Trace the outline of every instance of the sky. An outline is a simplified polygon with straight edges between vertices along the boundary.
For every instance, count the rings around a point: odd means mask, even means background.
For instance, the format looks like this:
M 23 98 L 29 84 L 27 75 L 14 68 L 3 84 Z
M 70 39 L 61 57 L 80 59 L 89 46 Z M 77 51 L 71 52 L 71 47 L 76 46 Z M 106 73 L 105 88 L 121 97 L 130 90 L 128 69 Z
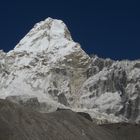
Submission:
M 106 58 L 111 58 L 117 60 L 126 59 L 130 59 L 132 60 L 140 58 L 140 4 L 136 1 L 115 0 L 110 1 L 106 0 L 100 1 L 102 0 L 27 0 L 13 0 L 9 1 L 5 0 L 1 0 L 0 5 L 0 48 L 7 52 L 15 47 L 15 46 L 28 32 L 34 25 L 36 23 L 47 18 L 47 17 L 51 17 L 56 19 L 60 19 L 64 21 L 68 27 L 72 35 L 73 40 L 80 43 L 83 49 L 89 54 L 96 54 L 101 57 Z

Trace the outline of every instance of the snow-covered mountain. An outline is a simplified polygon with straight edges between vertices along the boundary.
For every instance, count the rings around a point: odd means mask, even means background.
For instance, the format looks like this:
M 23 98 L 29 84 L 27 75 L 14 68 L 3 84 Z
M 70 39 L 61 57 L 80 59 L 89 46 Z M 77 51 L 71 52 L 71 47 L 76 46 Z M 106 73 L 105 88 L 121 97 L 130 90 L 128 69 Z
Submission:
M 94 55 L 91 57 L 83 51 L 80 45 L 73 41 L 69 31 L 65 24 L 60 20 L 49 18 L 36 24 L 33 28 L 17 45 L 14 49 L 7 53 L 0 51 L 0 98 L 6 99 L 15 102 L 31 107 L 35 107 L 38 111 L 45 112 L 55 111 L 58 107 L 63 108 L 70 108 L 76 111 L 82 111 L 87 112 L 96 120 L 104 121 L 106 120 L 112 122 L 129 121 L 138 122 L 140 118 L 140 61 L 115 61 L 108 59 L 101 59 Z

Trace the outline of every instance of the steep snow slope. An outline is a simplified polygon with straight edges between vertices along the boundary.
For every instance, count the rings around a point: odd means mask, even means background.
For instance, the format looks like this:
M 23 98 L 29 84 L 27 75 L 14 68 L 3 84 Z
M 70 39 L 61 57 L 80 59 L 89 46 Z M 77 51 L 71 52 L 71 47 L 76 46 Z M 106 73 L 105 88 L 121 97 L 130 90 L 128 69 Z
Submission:
M 40 102 L 45 102 L 49 105 L 55 108 L 59 105 L 59 103 L 66 105 L 70 105 L 74 103 L 77 98 L 77 93 L 82 84 L 86 79 L 86 67 L 88 67 L 90 61 L 90 57 L 81 49 L 80 45 L 72 40 L 69 32 L 65 24 L 62 21 L 49 18 L 37 24 L 34 27 L 19 43 L 14 49 L 6 54 L 1 51 L 1 57 L 5 56 L 4 60 L 1 61 L 1 77 L 0 86 L 1 92 L 0 97 L 3 98 L 10 96 L 20 95 L 21 96 L 25 95 L 28 98 L 32 98 L 37 97 Z
M 47 112 L 56 110 L 57 107 L 67 108 L 71 108 L 76 111 L 84 111 L 89 113 L 95 120 L 97 119 L 100 123 L 105 122 L 117 122 L 126 121 L 139 122 L 140 118 L 140 61 L 115 61 L 108 59 L 102 59 L 95 56 L 90 57 L 81 49 L 80 45 L 72 40 L 69 30 L 61 20 L 47 18 L 46 20 L 36 24 L 33 28 L 17 45 L 14 49 L 7 53 L 0 51 L 0 98 L 6 98 L 22 105 L 33 106 L 39 111 Z

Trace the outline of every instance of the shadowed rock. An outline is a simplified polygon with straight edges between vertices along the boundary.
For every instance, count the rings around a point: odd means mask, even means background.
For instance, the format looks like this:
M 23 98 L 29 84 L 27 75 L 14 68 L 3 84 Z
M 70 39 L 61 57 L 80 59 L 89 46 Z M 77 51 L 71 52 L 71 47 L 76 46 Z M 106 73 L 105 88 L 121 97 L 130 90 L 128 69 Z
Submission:
M 77 113 L 90 121 L 93 121 L 91 117 L 88 113 L 82 112 L 77 112 Z

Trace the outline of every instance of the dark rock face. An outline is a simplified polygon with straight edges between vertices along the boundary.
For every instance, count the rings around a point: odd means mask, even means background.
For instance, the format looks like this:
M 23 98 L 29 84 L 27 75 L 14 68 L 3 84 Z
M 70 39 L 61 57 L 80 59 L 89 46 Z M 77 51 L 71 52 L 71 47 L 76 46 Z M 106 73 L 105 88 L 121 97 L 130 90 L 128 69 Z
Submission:
M 91 117 L 88 113 L 80 112 L 78 112 L 76 113 L 82 116 L 90 121 L 93 121 Z
M 106 68 L 112 67 L 110 66 L 112 65 L 114 61 L 110 59 L 106 59 L 100 58 L 96 56 L 92 55 L 94 56 L 91 56 L 92 60 L 91 62 L 91 66 L 87 71 L 87 78 L 88 78 L 94 75 L 103 70 L 103 68 L 107 67 Z
M 64 105 L 68 106 L 69 105 L 66 97 L 64 93 L 62 93 L 58 95 L 58 102 Z

